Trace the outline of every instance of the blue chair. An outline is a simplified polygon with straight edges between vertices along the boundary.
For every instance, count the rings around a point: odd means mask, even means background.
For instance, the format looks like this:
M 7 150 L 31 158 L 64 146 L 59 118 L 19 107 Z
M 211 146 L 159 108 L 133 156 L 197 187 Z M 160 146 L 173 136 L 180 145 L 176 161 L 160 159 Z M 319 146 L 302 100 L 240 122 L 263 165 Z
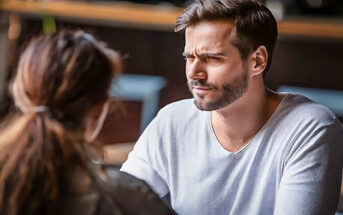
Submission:
M 109 92 L 110 96 L 120 99 L 130 101 L 138 101 L 142 102 L 141 121 L 140 128 L 140 132 L 142 133 L 151 120 L 156 116 L 158 109 L 159 100 L 159 96 L 160 90 L 164 88 L 166 84 L 165 78 L 157 76 L 144 75 L 130 74 L 121 74 L 117 79 L 113 81 Z

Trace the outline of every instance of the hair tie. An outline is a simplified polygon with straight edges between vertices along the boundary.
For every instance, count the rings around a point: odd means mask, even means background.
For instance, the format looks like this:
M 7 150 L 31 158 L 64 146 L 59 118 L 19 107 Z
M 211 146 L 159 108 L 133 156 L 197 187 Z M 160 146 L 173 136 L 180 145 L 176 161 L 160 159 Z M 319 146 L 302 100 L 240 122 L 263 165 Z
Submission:
M 33 113 L 37 113 L 48 112 L 49 110 L 50 109 L 46 106 L 37 106 L 35 107 L 34 107 L 28 112 Z

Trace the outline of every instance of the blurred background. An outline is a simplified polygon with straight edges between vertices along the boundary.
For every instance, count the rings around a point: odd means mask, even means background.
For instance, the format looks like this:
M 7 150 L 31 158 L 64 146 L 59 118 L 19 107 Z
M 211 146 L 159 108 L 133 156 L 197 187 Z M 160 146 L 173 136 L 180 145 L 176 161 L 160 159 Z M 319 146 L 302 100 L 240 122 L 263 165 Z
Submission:
M 82 29 L 93 34 L 98 38 L 107 42 L 109 46 L 121 52 L 124 57 L 124 75 L 114 82 L 110 94 L 113 99 L 111 107 L 113 113 L 108 116 L 103 129 L 98 139 L 104 144 L 129 143 L 135 142 L 145 127 L 156 114 L 160 108 L 171 102 L 192 97 L 186 86 L 186 80 L 184 72 L 184 60 L 181 54 L 184 46 L 184 33 L 175 33 L 173 29 L 176 19 L 190 2 L 189 0 L 133 0 L 129 1 L 113 0 L 99 1 L 95 0 L 73 1 L 44 0 L 40 1 L 8 0 L 0 0 L 0 93 L 1 97 L 0 112 L 1 117 L 6 115 L 11 106 L 11 101 L 8 95 L 7 86 L 15 71 L 18 58 L 25 44 L 32 36 L 42 33 L 48 33 L 63 28 Z M 279 37 L 271 69 L 266 77 L 266 85 L 274 91 L 299 91 L 318 101 L 330 107 L 339 117 L 343 118 L 343 0 L 268 0 L 263 2 L 274 14 L 278 21 Z
M 114 81 L 110 94 L 113 99 L 111 106 L 112 113 L 108 115 L 103 129 L 98 139 L 102 143 L 110 146 L 119 145 L 124 146 L 123 150 L 129 151 L 141 133 L 160 108 L 171 102 L 192 97 L 186 86 L 186 80 L 184 72 L 184 60 L 181 54 L 184 46 L 184 33 L 175 33 L 173 29 L 176 19 L 190 2 L 189 0 L 133 0 L 129 1 L 113 0 L 99 1 L 95 0 L 73 1 L 44 0 L 40 1 L 0 0 L 0 118 L 6 116 L 12 105 L 7 89 L 8 84 L 15 71 L 18 58 L 27 41 L 36 34 L 47 33 L 63 28 L 82 29 L 93 34 L 98 38 L 107 42 L 110 47 L 121 52 L 124 57 L 124 73 L 118 80 Z M 277 91 L 292 91 L 302 93 L 332 109 L 342 120 L 343 116 L 343 0 L 268 0 L 263 2 L 273 13 L 278 21 L 279 37 L 273 60 L 272 66 L 266 77 L 266 85 L 271 89 Z

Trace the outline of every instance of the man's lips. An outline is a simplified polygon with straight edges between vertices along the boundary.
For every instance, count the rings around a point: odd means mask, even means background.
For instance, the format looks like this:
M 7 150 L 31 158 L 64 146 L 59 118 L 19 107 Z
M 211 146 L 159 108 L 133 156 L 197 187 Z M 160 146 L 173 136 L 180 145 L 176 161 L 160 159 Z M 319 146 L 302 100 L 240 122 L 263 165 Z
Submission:
M 195 86 L 191 87 L 194 89 L 203 90 L 209 90 L 212 88 L 207 87 Z
M 212 90 L 215 90 L 216 88 L 215 86 L 209 83 L 202 81 L 203 83 L 197 80 L 190 80 L 188 83 L 188 85 L 193 94 L 199 94 L 203 95 L 207 93 Z
M 212 89 L 208 87 L 194 86 L 193 85 L 192 90 L 194 93 L 202 94 L 207 92 Z

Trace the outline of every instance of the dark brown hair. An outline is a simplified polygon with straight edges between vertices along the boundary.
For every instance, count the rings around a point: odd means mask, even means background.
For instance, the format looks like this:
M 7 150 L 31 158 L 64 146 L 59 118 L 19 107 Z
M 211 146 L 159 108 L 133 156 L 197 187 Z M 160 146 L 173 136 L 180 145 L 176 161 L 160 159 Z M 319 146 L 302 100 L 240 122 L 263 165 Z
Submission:
M 48 207 L 58 200 L 60 194 L 60 177 L 63 172 L 63 166 L 69 163 L 85 166 L 88 158 L 84 149 L 85 143 L 84 134 L 86 117 L 95 106 L 107 100 L 109 87 L 113 77 L 118 70 L 120 60 L 115 52 L 107 48 L 101 43 L 95 40 L 91 35 L 81 31 L 62 31 L 36 38 L 30 42 L 20 58 L 17 72 L 10 89 L 19 112 L 7 120 L 0 133 L 0 214 L 47 214 Z M 37 111 L 37 106 L 42 109 Z
M 269 9 L 256 0 L 197 0 L 185 9 L 182 15 L 177 19 L 177 23 L 175 27 L 175 31 L 179 31 L 184 30 L 188 27 L 196 24 L 202 21 L 229 20 L 234 22 L 235 26 L 235 34 L 231 42 L 237 47 L 240 52 L 242 59 L 246 59 L 250 53 L 262 45 L 266 47 L 268 54 L 268 60 L 266 68 L 264 71 L 264 75 L 269 69 L 272 60 L 272 56 L 275 46 L 278 34 L 276 21 Z

